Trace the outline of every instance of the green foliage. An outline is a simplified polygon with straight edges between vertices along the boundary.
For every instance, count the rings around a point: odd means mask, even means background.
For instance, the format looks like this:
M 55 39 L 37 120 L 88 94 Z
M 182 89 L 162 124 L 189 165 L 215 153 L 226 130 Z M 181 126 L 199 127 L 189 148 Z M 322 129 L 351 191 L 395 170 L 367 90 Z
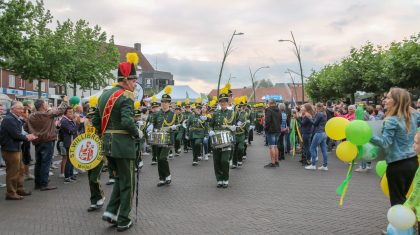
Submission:
M 69 20 L 57 23 L 56 30 L 48 27 L 53 18 L 49 11 L 44 8 L 43 1 L 32 2 L 23 0 L 12 0 L 10 1 L 0 1 L 0 55 L 3 59 L 2 65 L 20 75 L 26 80 L 45 79 L 58 83 L 65 84 L 69 83 L 76 87 L 78 83 L 82 89 L 87 89 L 105 84 L 107 79 L 113 77 L 111 70 L 116 68 L 119 60 L 119 53 L 115 46 L 113 37 L 108 38 L 106 33 L 98 26 L 90 27 L 88 22 L 81 20 L 74 23 Z M 41 91 L 39 86 L 39 96 Z
M 354 93 L 357 91 L 372 92 L 377 94 L 381 94 L 385 91 L 394 86 L 410 89 L 420 88 L 420 33 L 402 42 L 394 42 L 386 49 L 379 46 L 375 46 L 369 42 L 358 49 L 352 48 L 349 56 L 342 59 L 338 64 L 327 65 L 317 72 L 311 74 L 305 87 L 307 92 L 312 99 L 316 101 L 323 101 L 351 96 L 354 102 Z
M 255 81 L 254 84 L 255 88 L 265 88 L 274 87 L 274 85 L 270 79 L 262 79 L 258 81 Z

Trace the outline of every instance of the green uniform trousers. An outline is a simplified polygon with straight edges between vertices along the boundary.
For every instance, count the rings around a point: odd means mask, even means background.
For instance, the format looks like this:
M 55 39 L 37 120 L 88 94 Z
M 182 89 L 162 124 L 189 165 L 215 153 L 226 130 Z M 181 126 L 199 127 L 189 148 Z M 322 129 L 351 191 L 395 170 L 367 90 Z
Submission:
M 169 146 L 167 147 L 156 146 L 157 152 L 157 160 L 158 166 L 159 180 L 164 181 L 170 174 L 169 163 L 167 159 L 169 152 L 170 148 Z
M 218 181 L 228 181 L 229 179 L 229 159 L 231 155 L 232 150 L 229 148 L 214 148 L 213 151 L 213 155 L 214 169 L 217 182 Z
M 236 137 L 236 141 L 234 150 L 233 159 L 232 158 L 233 165 L 237 165 L 238 162 L 242 162 L 242 159 L 244 155 L 245 145 L 245 135 L 241 134 L 243 135 L 237 135 Z
M 183 131 L 181 130 L 180 130 L 176 132 L 175 135 L 174 145 L 176 153 L 177 152 L 181 149 L 181 144 L 183 135 Z
M 98 166 L 90 170 L 88 170 L 88 176 L 90 192 L 91 195 L 90 198 L 91 205 L 96 205 L 97 201 L 98 201 L 104 197 L 104 193 L 101 186 L 100 181 L 99 181 L 102 170 L 104 163 L 105 162 L 101 161 Z
M 203 139 L 201 138 L 194 138 L 196 139 L 192 139 L 193 147 L 192 146 L 193 154 L 193 160 L 194 162 L 198 161 L 198 157 L 201 155 L 202 149 L 202 145 Z
M 116 158 L 108 157 L 109 163 L 114 171 L 115 182 L 111 196 L 110 200 L 106 209 L 106 211 L 118 216 L 117 224 L 120 226 L 124 226 L 128 224 L 130 220 L 129 215 L 131 210 L 132 204 L 132 199 L 135 189 L 134 159 L 128 159 Z
M 112 168 L 114 167 L 109 164 L 110 160 L 109 162 L 109 157 L 106 157 L 107 161 L 108 161 L 108 165 L 107 166 L 109 175 L 109 179 L 113 179 L 115 178 L 113 174 L 115 169 Z

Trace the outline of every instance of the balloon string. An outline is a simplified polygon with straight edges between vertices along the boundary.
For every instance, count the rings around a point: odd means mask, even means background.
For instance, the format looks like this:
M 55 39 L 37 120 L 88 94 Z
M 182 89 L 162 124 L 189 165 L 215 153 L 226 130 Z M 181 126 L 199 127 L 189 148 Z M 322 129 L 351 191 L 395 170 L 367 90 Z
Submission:
M 342 206 L 343 204 L 344 198 L 347 192 L 348 187 L 351 179 L 352 177 L 352 171 L 354 164 L 354 159 L 349 167 L 346 178 L 339 187 L 338 189 L 337 187 L 337 192 L 340 196 L 340 200 L 339 205 Z M 339 189 L 342 188 L 342 190 Z

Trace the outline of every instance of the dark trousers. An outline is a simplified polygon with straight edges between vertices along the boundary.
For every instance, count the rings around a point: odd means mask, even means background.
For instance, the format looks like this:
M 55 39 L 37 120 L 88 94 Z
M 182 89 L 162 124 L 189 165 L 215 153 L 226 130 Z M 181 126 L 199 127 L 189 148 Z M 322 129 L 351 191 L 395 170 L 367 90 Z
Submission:
M 70 161 L 68 153 L 69 155 L 69 148 L 66 148 L 66 152 L 67 154 L 66 159 L 66 163 L 64 173 L 64 177 L 67 178 L 73 177 L 73 169 L 74 171 L 72 163 Z
M 278 159 L 280 160 L 284 160 L 285 158 L 285 147 L 284 145 L 285 133 L 281 132 L 283 133 L 280 133 L 279 139 L 277 145 L 278 150 L 279 154 Z
M 229 179 L 229 159 L 231 155 L 232 150 L 230 148 L 226 148 L 222 150 L 221 148 L 215 148 L 213 149 L 213 153 L 214 169 L 217 182 L 218 181 L 228 181 Z
M 94 168 L 90 170 L 88 170 L 88 174 L 90 193 L 90 197 L 91 205 L 96 205 L 97 202 L 104 197 L 104 193 L 102 189 L 101 185 L 99 181 L 102 170 L 104 164 L 103 160 L 99 165 Z
M 236 141 L 234 149 L 233 157 L 232 161 L 234 166 L 238 164 L 238 162 L 242 162 L 244 154 L 245 146 L 245 135 L 237 135 L 236 137 Z
M 170 174 L 169 163 L 167 159 L 167 158 L 169 154 L 170 147 L 164 147 L 156 146 L 157 154 L 158 171 L 159 175 L 159 180 L 164 181 Z
M 406 195 L 414 178 L 416 171 L 419 166 L 417 156 L 413 156 L 413 157 L 406 159 L 394 162 L 388 164 L 386 171 L 386 175 L 387 177 L 390 196 L 390 202 L 392 206 L 399 204 L 403 204 L 406 200 Z
M 54 142 L 52 140 L 51 142 L 41 143 L 35 145 L 35 156 L 36 160 L 34 172 L 35 174 L 35 187 L 44 187 L 48 186 L 49 172 L 49 170 L 51 163 L 53 155 L 54 146 Z
M 202 150 L 202 145 L 203 139 L 199 138 L 195 138 L 197 139 L 192 139 L 193 149 L 192 147 L 193 153 L 193 161 L 196 162 L 198 161 L 198 157 L 201 156 Z
M 30 164 L 31 159 L 31 155 L 30 151 L 31 143 L 28 141 L 23 141 L 22 146 L 22 158 L 23 164 L 27 166 L 28 165 Z
M 106 211 L 118 216 L 118 220 L 117 222 L 119 226 L 124 226 L 128 224 L 130 220 L 129 215 L 131 210 L 132 200 L 133 195 L 135 187 L 134 166 L 134 160 L 130 159 L 124 159 L 108 157 L 109 165 L 114 169 L 115 175 L 115 182 L 111 196 L 110 200 L 107 206 Z
M 302 158 L 303 159 L 309 160 L 311 159 L 310 155 L 310 151 L 311 139 L 312 134 L 302 134 L 303 145 Z

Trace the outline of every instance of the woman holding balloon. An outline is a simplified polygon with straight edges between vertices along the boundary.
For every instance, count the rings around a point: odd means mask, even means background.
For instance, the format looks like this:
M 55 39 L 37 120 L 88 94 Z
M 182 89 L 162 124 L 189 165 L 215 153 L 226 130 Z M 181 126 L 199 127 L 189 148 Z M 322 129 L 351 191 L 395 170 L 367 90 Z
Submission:
M 382 130 L 382 136 L 372 136 L 370 142 L 384 149 L 385 155 L 385 159 L 388 165 L 386 169 L 386 174 L 390 196 L 390 200 L 391 206 L 402 204 L 406 201 L 406 195 L 410 187 L 419 164 L 417 158 L 416 154 L 413 148 L 413 142 L 417 126 L 417 114 L 414 110 L 410 108 L 411 100 L 409 92 L 404 89 L 398 88 L 391 88 L 385 99 L 385 107 L 387 111 Z
M 306 158 L 302 158 L 302 164 L 307 163 L 307 165 L 311 165 L 310 149 L 312 133 L 312 119 L 315 114 L 311 104 L 307 103 L 305 103 L 305 104 L 301 106 L 300 113 L 301 111 L 301 117 L 298 117 L 298 114 L 296 113 L 293 114 L 295 119 L 299 122 L 300 129 L 302 135 L 303 147 L 303 154 Z

